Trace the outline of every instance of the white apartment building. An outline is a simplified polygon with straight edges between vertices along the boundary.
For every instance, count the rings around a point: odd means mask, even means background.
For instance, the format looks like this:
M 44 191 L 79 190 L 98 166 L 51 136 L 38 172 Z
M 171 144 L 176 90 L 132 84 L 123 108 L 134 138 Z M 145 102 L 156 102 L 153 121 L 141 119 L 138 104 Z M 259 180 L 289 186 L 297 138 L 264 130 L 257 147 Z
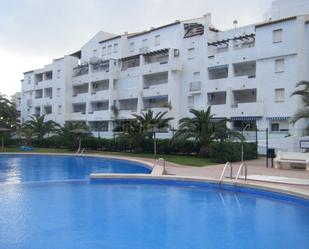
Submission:
M 231 120 L 229 128 L 240 129 L 248 124 L 261 130 L 268 128 L 274 137 L 283 138 L 288 135 L 301 136 L 303 128 L 308 124 L 303 120 L 293 125 L 288 121 L 302 105 L 301 99 L 296 96 L 290 97 L 298 81 L 309 80 L 309 14 L 309 2 L 301 0 L 291 1 L 275 1 L 267 16 L 267 21 L 221 32 L 212 24 L 210 14 L 195 19 L 175 22 L 140 33 L 116 35 L 100 31 L 77 52 L 56 60 L 40 69 L 25 72 L 22 84 L 21 119 L 24 123 L 30 115 L 43 115 L 59 123 L 82 121 L 87 123 L 95 135 L 112 138 L 114 129 L 137 113 L 152 109 L 155 113 L 167 111 L 169 116 L 175 118 L 171 123 L 172 128 L 177 129 L 179 119 L 190 115 L 190 108 L 205 110 L 212 105 L 212 111 L 216 118 L 227 118 Z M 171 137 L 172 131 L 161 133 L 161 137 Z M 292 9 L 295 15 L 290 16 L 287 9 Z

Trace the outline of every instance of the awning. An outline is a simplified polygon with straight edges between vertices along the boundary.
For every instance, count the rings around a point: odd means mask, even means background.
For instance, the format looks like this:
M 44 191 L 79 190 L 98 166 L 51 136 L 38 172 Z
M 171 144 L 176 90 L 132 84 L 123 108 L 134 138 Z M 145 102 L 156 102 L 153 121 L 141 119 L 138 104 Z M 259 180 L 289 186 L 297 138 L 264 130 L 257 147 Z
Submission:
M 154 51 L 152 51 L 142 54 L 145 56 L 150 56 L 162 54 L 168 53 L 169 49 L 167 47 L 166 49 L 162 49 Z
M 267 117 L 266 120 L 273 120 L 280 121 L 287 120 L 291 117 L 283 116 L 278 116 L 274 117 Z
M 235 121 L 253 121 L 263 118 L 259 116 L 245 116 L 243 117 L 231 117 L 230 120 Z
M 228 66 L 226 63 L 225 65 L 221 65 L 217 66 L 208 67 L 208 70 L 212 70 L 227 69 L 228 67 Z
M 168 95 L 160 95 L 158 96 L 153 96 L 147 97 L 143 97 L 144 100 L 151 99 L 159 99 L 168 98 Z

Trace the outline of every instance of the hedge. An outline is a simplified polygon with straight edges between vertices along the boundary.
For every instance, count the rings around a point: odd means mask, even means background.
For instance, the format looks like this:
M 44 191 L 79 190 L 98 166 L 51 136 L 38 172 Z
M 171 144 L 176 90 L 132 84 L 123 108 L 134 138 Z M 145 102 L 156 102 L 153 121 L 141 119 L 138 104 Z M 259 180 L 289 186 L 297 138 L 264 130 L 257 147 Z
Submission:
M 91 137 L 82 138 L 82 147 L 83 147 L 89 150 L 93 150 L 117 152 L 134 152 L 134 149 L 127 138 L 123 137 L 119 137 L 110 139 Z M 157 154 L 164 154 L 191 155 L 198 154 L 199 148 L 199 143 L 191 140 L 156 139 L 157 147 Z M 214 158 L 216 162 L 220 163 L 240 161 L 241 157 L 241 144 L 233 142 L 212 142 L 209 147 L 209 157 Z M 36 139 L 31 140 L 34 147 L 53 148 L 69 148 L 73 150 L 77 149 L 77 140 L 72 143 L 70 145 L 59 136 L 54 136 L 40 140 Z M 257 158 L 257 148 L 255 143 L 244 143 L 244 158 L 245 160 Z M 149 153 L 153 152 L 153 139 L 145 139 L 143 142 L 142 151 L 140 152 Z M 6 140 L 6 145 L 15 146 L 19 146 L 21 142 L 17 139 Z

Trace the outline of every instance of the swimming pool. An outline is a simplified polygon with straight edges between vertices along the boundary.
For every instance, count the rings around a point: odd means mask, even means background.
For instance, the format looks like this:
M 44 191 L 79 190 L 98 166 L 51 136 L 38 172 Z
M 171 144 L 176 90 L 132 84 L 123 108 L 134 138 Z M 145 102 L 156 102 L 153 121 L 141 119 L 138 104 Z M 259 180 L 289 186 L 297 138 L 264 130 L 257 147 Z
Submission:
M 33 155 L 0 155 L 0 182 L 11 183 L 41 181 L 75 180 L 84 179 L 88 179 L 90 173 L 142 173 L 146 174 L 151 172 L 151 169 L 140 163 L 130 161 L 99 157 L 61 156 Z
M 309 240 L 309 207 L 308 202 L 289 201 L 283 198 L 273 198 L 271 193 L 267 196 L 256 193 L 251 193 L 244 188 L 242 192 L 231 191 L 210 185 L 191 182 L 152 180 L 104 180 L 93 183 L 84 178 L 77 181 L 63 181 L 55 182 L 42 180 L 37 182 L 10 184 L 0 184 L 0 248 L 13 249 L 21 248 L 26 249 L 50 249 L 54 248 L 69 249 L 73 248 L 92 249 L 100 248 L 115 249 L 175 249 L 234 248 L 308 248 Z

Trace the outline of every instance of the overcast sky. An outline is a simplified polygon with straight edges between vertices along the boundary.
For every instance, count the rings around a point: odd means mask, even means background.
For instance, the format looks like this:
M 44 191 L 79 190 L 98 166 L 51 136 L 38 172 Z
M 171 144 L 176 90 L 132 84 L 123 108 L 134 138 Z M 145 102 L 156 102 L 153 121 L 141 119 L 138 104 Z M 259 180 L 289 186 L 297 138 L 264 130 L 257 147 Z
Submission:
M 233 20 L 237 19 L 240 26 L 262 21 L 264 12 L 268 10 L 272 0 L 162 0 L 55 0 L 0 0 L 0 92 L 5 94 L 10 95 L 20 90 L 20 81 L 23 76 L 23 72 L 41 67 L 45 64 L 49 64 L 54 59 L 78 50 L 82 45 L 100 30 L 120 34 L 126 31 L 131 32 L 140 31 L 178 20 L 199 17 L 208 12 L 212 14 L 213 24 L 222 30 L 233 28 Z

